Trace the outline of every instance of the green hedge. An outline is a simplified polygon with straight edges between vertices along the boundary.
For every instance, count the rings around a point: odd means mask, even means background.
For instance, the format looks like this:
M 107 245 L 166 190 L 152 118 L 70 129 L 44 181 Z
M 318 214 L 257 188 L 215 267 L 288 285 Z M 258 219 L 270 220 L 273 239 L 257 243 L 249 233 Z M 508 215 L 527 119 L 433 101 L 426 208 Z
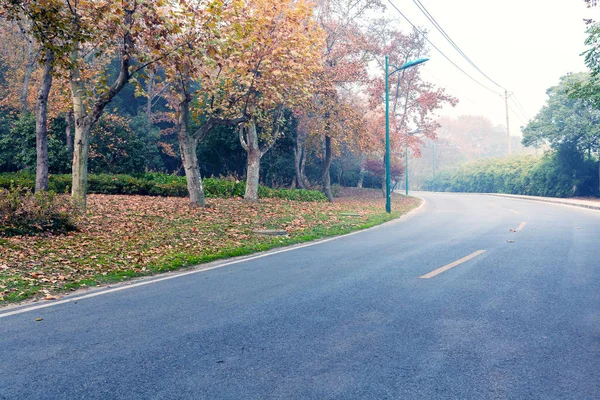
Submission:
M 146 173 L 133 175 L 93 174 L 88 175 L 88 193 L 111 194 L 144 195 L 159 196 L 182 197 L 188 196 L 186 177 L 157 173 Z M 206 196 L 226 198 L 243 196 L 245 191 L 245 182 L 225 179 L 204 178 L 203 182 Z M 259 185 L 258 195 L 262 198 L 277 198 L 300 201 L 326 201 L 326 197 L 320 192 L 312 190 L 298 189 L 274 189 Z M 17 186 L 33 189 L 35 185 L 35 174 L 25 171 L 14 173 L 0 173 L 0 188 L 8 189 L 12 186 Z M 71 183 L 71 175 L 51 175 L 49 179 L 49 190 L 59 193 L 65 193 L 70 191 Z
M 435 180 L 429 178 L 424 185 L 424 190 L 455 192 L 500 193 L 555 197 L 588 196 L 598 194 L 598 163 L 592 160 L 572 159 L 567 162 L 561 158 L 560 154 L 552 153 L 543 157 L 525 156 L 512 157 L 507 159 L 486 159 L 464 165 L 453 171 L 446 171 L 436 174 Z

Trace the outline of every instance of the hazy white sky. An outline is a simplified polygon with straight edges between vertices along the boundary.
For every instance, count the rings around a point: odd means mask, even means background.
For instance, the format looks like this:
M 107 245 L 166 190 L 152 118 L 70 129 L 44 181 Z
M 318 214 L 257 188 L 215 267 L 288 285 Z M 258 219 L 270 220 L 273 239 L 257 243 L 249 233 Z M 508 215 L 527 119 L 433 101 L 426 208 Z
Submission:
M 587 9 L 583 0 L 420 0 L 445 31 L 471 60 L 492 79 L 515 94 L 528 116 L 532 118 L 544 104 L 547 88 L 556 84 L 561 76 L 569 72 L 578 72 L 586 70 L 580 53 L 584 50 L 585 30 L 584 17 L 599 17 L 599 11 Z M 447 107 L 439 115 L 455 115 L 470 114 L 485 115 L 495 124 L 505 125 L 505 110 L 503 98 L 483 88 L 469 79 L 432 48 L 430 52 L 430 61 L 420 68 L 425 79 L 447 89 L 449 93 L 461 99 L 459 105 L 454 109 Z M 414 23 L 429 30 L 429 39 L 453 61 L 477 80 L 498 92 L 502 91 L 479 73 L 460 56 L 424 16 L 412 0 L 390 0 Z M 511 134 L 520 134 L 520 127 L 526 124 L 527 118 L 518 109 L 514 102 L 508 101 L 512 108 L 509 112 Z M 389 16 L 397 15 L 403 27 L 410 27 L 385 0 Z

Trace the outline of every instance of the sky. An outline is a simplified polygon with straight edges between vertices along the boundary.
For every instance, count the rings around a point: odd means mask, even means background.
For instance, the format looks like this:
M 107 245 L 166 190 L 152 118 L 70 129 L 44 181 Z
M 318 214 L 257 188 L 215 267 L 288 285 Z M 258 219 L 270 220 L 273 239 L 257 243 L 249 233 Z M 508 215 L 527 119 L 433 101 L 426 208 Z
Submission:
M 584 0 L 419 0 L 422 4 L 457 45 L 486 75 L 511 93 L 509 116 L 511 135 L 520 135 L 521 127 L 537 114 L 546 101 L 546 89 L 558 83 L 559 78 L 569 72 L 579 72 L 587 70 L 580 55 L 585 49 L 585 25 L 582 18 L 600 18 L 600 9 L 586 9 Z M 424 79 L 446 89 L 452 95 L 459 98 L 460 102 L 455 108 L 445 107 L 438 115 L 455 116 L 469 114 L 486 116 L 495 125 L 506 125 L 504 98 L 473 82 L 430 46 L 430 60 L 420 68 Z M 505 92 L 486 78 L 460 56 L 426 18 L 412 0 L 390 0 L 417 26 L 428 30 L 430 40 L 451 60 L 479 82 L 499 93 Z M 409 29 L 410 25 L 384 0 L 389 17 L 397 16 L 402 27 Z M 517 105 L 515 100 L 519 102 L 523 111 Z

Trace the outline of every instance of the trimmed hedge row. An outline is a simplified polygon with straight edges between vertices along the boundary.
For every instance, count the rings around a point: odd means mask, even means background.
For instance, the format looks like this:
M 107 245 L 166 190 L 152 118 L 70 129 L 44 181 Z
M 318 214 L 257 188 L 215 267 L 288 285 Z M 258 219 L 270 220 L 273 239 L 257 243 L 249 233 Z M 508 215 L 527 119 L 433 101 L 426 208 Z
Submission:
M 429 190 L 452 192 L 496 193 L 518 194 L 538 196 L 555 197 L 588 196 L 598 194 L 598 163 L 590 160 L 578 160 L 569 164 L 565 163 L 557 154 L 549 154 L 543 157 L 525 156 L 503 159 L 486 159 L 464 165 L 453 171 L 446 171 L 436 174 L 436 180 L 427 179 L 422 189 Z
M 186 177 L 157 173 L 146 173 L 133 175 L 95 174 L 88 175 L 88 193 L 162 196 L 173 197 L 188 197 Z M 242 197 L 245 191 L 245 182 L 235 181 L 226 179 L 204 178 L 203 183 L 206 196 L 223 198 Z M 326 201 L 326 197 L 320 192 L 312 190 L 298 189 L 274 189 L 259 185 L 258 196 L 264 198 L 276 198 L 300 201 Z M 0 173 L 0 188 L 8 189 L 15 186 L 33 189 L 35 185 L 35 174 L 25 171 L 14 173 Z M 48 189 L 57 193 L 66 193 L 70 191 L 71 183 L 71 174 L 64 175 L 50 175 Z

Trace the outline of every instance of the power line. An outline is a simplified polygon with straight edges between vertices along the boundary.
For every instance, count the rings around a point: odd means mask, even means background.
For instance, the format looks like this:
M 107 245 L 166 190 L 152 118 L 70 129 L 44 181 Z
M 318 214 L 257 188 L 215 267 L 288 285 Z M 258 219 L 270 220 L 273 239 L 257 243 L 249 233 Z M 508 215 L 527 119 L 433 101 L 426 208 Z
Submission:
M 529 119 L 526 114 L 521 108 L 518 104 L 514 98 L 515 97 L 511 97 L 513 104 L 516 108 L 516 110 L 520 113 L 519 115 L 523 116 L 526 120 L 530 120 Z
M 492 83 L 502 89 L 505 90 L 503 86 L 499 84 L 491 78 L 475 64 L 453 40 L 442 27 L 433 16 L 427 9 L 420 0 L 413 0 L 413 2 L 441 34 L 466 61 L 478 71 L 486 78 Z M 520 113 L 529 121 L 530 118 L 524 108 L 516 97 L 513 91 L 512 95 L 514 103 Z
M 496 94 L 496 95 L 500 95 L 499 93 L 483 84 L 474 78 L 466 72 L 455 63 L 443 52 L 436 46 L 431 41 L 422 31 L 418 29 L 416 25 L 411 22 L 391 0 L 387 0 L 390 4 L 418 33 L 422 35 L 425 40 L 447 60 L 455 67 L 460 71 L 466 76 L 473 81 L 484 88 Z
M 442 35 L 454 48 L 465 60 L 493 84 L 502 89 L 506 89 L 504 87 L 492 79 L 479 68 L 458 46 L 445 31 L 421 2 L 420 0 L 412 0 L 415 4 L 427 18 Z
M 503 96 L 494 91 L 492 91 L 502 97 L 505 97 L 507 118 L 507 124 L 508 126 L 508 111 L 509 109 L 508 98 L 512 97 L 517 110 L 524 116 L 526 120 L 530 120 L 527 113 L 524 108 L 518 100 L 513 91 L 509 97 L 508 94 L 508 90 L 495 81 L 473 62 L 466 54 L 447 33 L 423 4 L 420 0 L 413 0 L 413 2 L 444 38 L 468 63 L 490 82 L 504 91 L 505 95 Z M 390 0 L 387 1 L 412 25 L 416 28 L 397 7 L 392 4 Z M 521 116 L 511 107 L 509 108 L 521 122 L 525 124 Z M 448 59 L 446 55 L 442 53 L 443 56 Z M 470 75 L 466 74 L 472 79 L 473 79 Z M 437 50 L 441 52 L 436 46 Z M 428 40 L 430 44 L 432 42 Z
M 514 99 L 518 106 L 522 111 L 529 121 L 531 118 L 522 105 L 516 96 L 515 94 L 515 99 Z
M 491 114 L 495 113 L 485 106 L 480 102 L 475 101 L 463 94 L 461 94 L 456 96 L 462 100 L 463 99 L 477 106 L 481 109 Z M 434 74 L 429 70 L 423 70 L 423 73 L 432 77 L 436 80 L 441 82 L 443 80 L 438 77 L 438 76 Z M 444 84 L 444 87 L 455 93 L 461 93 L 461 91 L 448 84 Z
M 517 118 L 521 123 L 526 124 L 526 123 L 519 114 L 515 112 L 515 111 L 509 103 L 508 107 Z

